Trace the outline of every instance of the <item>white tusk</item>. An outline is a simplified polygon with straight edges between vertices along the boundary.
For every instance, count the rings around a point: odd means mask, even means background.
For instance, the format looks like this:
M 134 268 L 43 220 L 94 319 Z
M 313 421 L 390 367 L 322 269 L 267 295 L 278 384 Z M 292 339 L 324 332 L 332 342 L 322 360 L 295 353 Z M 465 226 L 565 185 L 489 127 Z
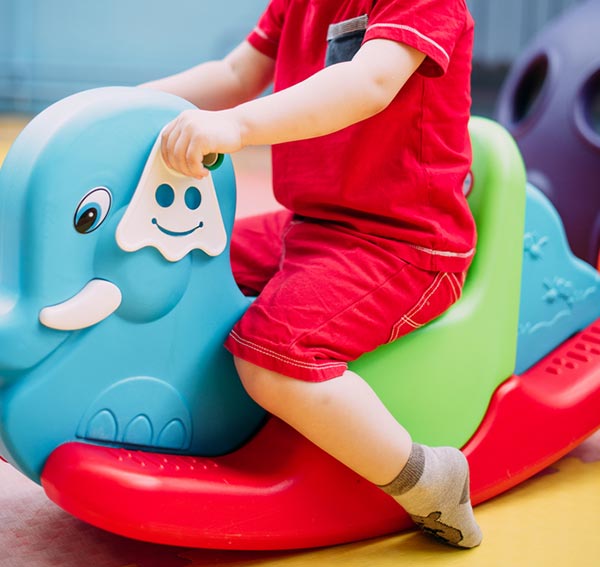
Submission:
M 110 316 L 120 305 L 122 298 L 121 290 L 114 284 L 106 280 L 94 279 L 89 282 L 81 291 L 71 298 L 59 304 L 43 308 L 40 312 L 39 319 L 44 326 L 59 330 L 70 331 L 83 329 L 95 325 Z

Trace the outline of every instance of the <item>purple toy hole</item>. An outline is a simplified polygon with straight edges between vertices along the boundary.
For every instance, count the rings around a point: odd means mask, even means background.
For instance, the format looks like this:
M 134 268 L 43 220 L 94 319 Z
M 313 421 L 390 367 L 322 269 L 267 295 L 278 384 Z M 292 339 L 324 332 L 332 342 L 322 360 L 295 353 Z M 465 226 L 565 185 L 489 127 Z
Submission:
M 600 89 L 594 95 L 590 102 L 589 111 L 588 117 L 592 128 L 596 133 L 600 135 Z
M 516 125 L 528 118 L 536 107 L 548 78 L 549 66 L 549 62 L 548 57 L 544 54 L 540 54 L 532 60 L 525 70 L 518 82 L 514 95 L 512 113 L 512 120 Z
M 577 114 L 577 121 L 582 132 L 589 142 L 600 149 L 600 70 L 597 70 L 586 82 L 581 90 L 576 110 Z

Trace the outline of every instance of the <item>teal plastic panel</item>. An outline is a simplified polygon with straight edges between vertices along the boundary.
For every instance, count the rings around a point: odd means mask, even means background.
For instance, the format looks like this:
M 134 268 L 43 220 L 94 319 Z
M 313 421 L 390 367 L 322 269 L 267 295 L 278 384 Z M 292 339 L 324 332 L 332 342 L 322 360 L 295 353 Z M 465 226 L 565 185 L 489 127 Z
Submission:
M 587 326 L 600 316 L 600 275 L 593 267 L 577 257 L 571 252 L 561 220 L 554 206 L 540 190 L 529 184 L 527 190 L 526 215 L 524 241 L 524 250 L 516 373 L 522 373 L 571 336 Z

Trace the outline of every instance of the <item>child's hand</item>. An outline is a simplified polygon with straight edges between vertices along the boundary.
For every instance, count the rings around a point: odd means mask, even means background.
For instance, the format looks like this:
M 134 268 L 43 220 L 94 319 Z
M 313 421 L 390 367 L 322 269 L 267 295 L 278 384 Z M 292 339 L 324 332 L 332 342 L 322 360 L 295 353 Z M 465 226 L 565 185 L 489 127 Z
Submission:
M 161 154 L 166 165 L 170 168 L 189 177 L 202 178 L 208 175 L 208 171 L 203 164 L 203 157 L 209 154 L 230 153 L 240 150 L 242 146 L 241 128 L 231 112 L 225 111 L 212 112 L 194 109 L 182 112 L 177 118 L 167 125 L 163 131 L 161 141 Z

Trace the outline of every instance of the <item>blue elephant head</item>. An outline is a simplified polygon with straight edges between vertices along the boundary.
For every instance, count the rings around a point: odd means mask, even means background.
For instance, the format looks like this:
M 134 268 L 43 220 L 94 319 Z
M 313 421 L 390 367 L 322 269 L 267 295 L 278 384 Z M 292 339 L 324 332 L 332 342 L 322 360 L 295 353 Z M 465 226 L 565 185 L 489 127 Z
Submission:
M 206 182 L 170 177 L 167 171 L 156 172 L 156 140 L 163 126 L 191 105 L 176 97 L 140 88 L 106 88 L 84 92 L 58 102 L 36 117 L 15 141 L 0 171 L 0 453 L 36 481 L 52 449 L 71 439 L 192 454 L 220 454 L 233 449 L 254 432 L 264 414 L 246 395 L 237 377 L 230 355 L 221 347 L 225 336 L 249 304 L 236 287 L 230 270 L 228 239 L 235 215 L 235 184 L 231 162 L 227 157 Z M 192 229 L 216 227 L 216 245 L 207 251 L 195 243 L 179 246 L 189 232 L 177 209 L 175 199 L 179 183 L 188 212 L 204 217 Z M 167 218 L 166 229 L 147 210 L 150 195 Z M 146 238 L 151 230 L 161 230 L 160 236 Z

